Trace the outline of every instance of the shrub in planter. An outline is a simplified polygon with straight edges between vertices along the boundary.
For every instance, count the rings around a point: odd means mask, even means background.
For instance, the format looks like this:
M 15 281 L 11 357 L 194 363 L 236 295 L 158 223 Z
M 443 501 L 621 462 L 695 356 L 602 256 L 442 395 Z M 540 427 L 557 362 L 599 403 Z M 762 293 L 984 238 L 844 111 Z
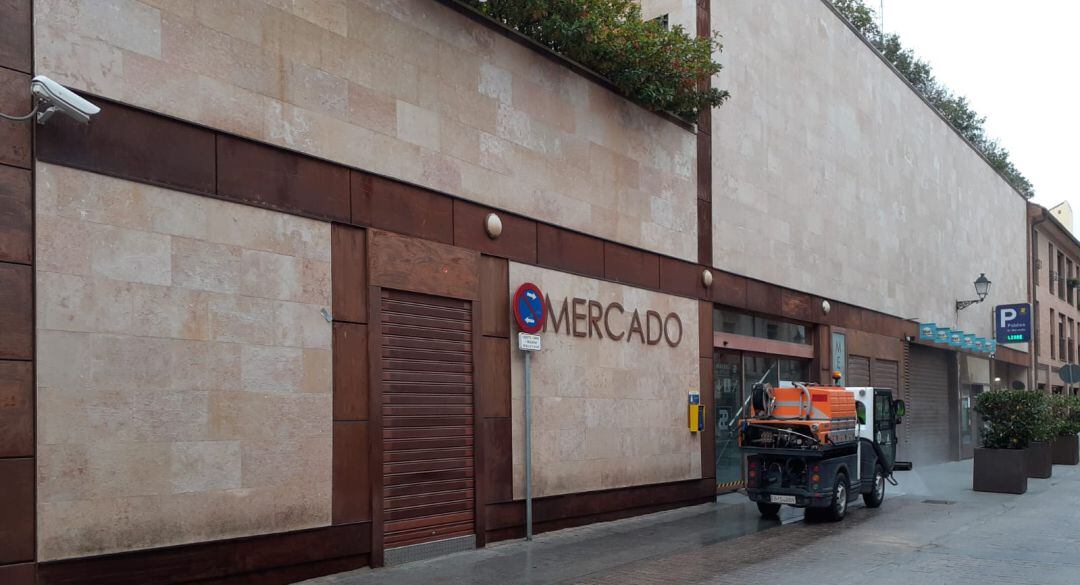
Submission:
M 1051 444 L 1052 460 L 1053 464 L 1072 465 L 1080 464 L 1080 440 L 1077 435 L 1080 431 L 1080 397 L 1058 395 L 1050 396 L 1050 404 L 1054 434 Z
M 1042 393 L 1023 390 L 997 390 L 979 394 L 976 403 L 976 410 L 983 418 L 982 447 L 975 449 L 973 483 L 973 490 L 981 491 L 1022 494 L 1027 489 L 1027 459 L 1026 450 L 1034 438 L 1040 434 L 1039 425 L 1044 425 L 1048 422 L 1046 396 Z
M 721 105 L 728 97 L 728 91 L 701 86 L 699 82 L 719 72 L 722 67 L 712 56 L 722 48 L 719 36 L 697 37 L 687 33 L 680 25 L 668 29 L 658 22 L 642 20 L 640 5 L 633 0 L 457 0 L 592 70 L 609 81 L 627 96 L 650 110 L 667 112 L 690 121 L 700 112 Z
M 1040 398 L 1035 405 L 1034 420 L 1032 427 L 1032 436 L 1027 451 L 1027 471 L 1028 477 L 1037 478 L 1049 478 L 1052 474 L 1052 453 L 1051 442 L 1056 436 L 1058 426 L 1053 416 L 1051 405 L 1052 396 L 1041 392 L 1032 392 Z

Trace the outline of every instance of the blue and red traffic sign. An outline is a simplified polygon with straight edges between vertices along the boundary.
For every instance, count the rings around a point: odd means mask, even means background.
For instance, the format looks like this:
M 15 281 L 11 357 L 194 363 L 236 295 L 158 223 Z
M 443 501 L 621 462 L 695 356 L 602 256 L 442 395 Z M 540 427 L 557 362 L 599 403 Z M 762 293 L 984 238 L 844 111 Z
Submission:
M 513 308 L 515 319 L 521 331 L 531 334 L 537 333 L 543 326 L 546 317 L 543 296 L 539 288 L 534 284 L 526 282 L 519 287 L 513 296 Z

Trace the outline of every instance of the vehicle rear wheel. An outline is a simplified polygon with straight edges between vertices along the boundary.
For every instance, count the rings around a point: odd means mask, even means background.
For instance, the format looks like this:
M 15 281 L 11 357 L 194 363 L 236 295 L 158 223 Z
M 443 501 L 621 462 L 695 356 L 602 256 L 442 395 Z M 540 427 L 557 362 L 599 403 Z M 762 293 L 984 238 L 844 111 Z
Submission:
M 840 521 L 845 517 L 847 509 L 848 487 L 847 476 L 843 473 L 838 473 L 834 484 L 832 500 L 826 511 L 827 518 L 832 521 Z
M 877 508 L 882 504 L 885 494 L 885 479 L 884 472 L 881 465 L 876 465 L 874 475 L 874 485 L 870 492 L 863 494 L 864 505 L 869 508 Z
M 773 517 L 777 516 L 781 508 L 781 504 L 768 503 L 764 502 L 758 502 L 757 505 L 759 511 L 762 516 L 769 517 Z

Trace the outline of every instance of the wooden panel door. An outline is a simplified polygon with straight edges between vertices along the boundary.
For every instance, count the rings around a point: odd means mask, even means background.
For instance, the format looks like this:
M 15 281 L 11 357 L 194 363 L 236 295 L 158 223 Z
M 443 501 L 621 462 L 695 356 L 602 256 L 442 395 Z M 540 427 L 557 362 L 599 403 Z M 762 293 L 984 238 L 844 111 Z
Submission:
M 472 308 L 470 302 L 405 292 L 384 290 L 381 299 L 381 331 L 383 450 L 383 491 L 384 547 L 391 548 L 473 534 L 475 517 L 473 356 L 472 351 Z

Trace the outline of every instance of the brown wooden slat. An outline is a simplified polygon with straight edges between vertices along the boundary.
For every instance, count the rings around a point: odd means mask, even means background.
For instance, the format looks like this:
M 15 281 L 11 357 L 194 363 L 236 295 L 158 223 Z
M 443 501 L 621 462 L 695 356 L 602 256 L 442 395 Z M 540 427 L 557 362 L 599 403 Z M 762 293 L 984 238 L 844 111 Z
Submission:
M 409 348 L 452 352 L 471 353 L 471 343 L 469 342 L 450 340 L 434 340 L 421 338 L 396 336 L 388 340 L 384 338 L 381 352 L 387 352 L 394 348 L 408 349 Z
M 420 518 L 435 515 L 469 511 L 474 510 L 474 502 L 471 499 L 463 501 L 447 502 L 438 504 L 434 504 L 409 508 L 386 508 L 386 518 L 390 521 L 399 521 L 414 518 Z
M 412 372 L 390 371 L 383 373 L 383 380 L 389 382 L 423 382 L 446 383 L 472 384 L 472 374 L 427 372 Z
M 461 439 L 466 437 L 471 439 L 473 432 L 472 427 L 463 428 L 457 427 L 444 427 L 434 428 L 412 427 L 402 427 L 400 428 L 390 428 L 384 429 L 383 440 L 404 439 L 423 439 L 446 438 Z M 391 447 L 387 442 L 387 448 Z
M 388 486 L 384 491 L 384 498 L 402 497 L 412 495 L 434 494 L 449 491 L 471 490 L 475 488 L 474 480 L 470 479 L 464 480 L 450 480 L 420 484 L 408 484 L 396 486 Z
M 464 437 L 456 436 L 454 437 L 428 438 L 410 439 L 391 439 L 384 442 L 385 448 L 383 453 L 396 452 L 410 452 L 414 450 L 447 449 L 454 448 L 473 447 L 475 439 L 471 436 Z
M 456 373 L 460 373 L 464 374 L 472 372 L 472 365 L 471 360 L 467 357 L 461 363 L 447 362 L 431 362 L 418 360 L 386 359 L 383 360 L 383 368 L 384 372 L 388 371 L 421 372 Z
M 384 463 L 383 468 L 384 474 L 420 473 L 424 472 L 446 470 L 465 470 L 473 467 L 473 461 L 470 456 L 469 458 L 426 460 Z
M 381 353 L 382 357 L 390 359 L 407 359 L 428 361 L 449 362 L 469 361 L 472 352 L 464 351 L 450 351 L 439 349 L 421 348 L 384 347 Z
M 396 532 L 428 527 L 441 526 L 446 526 L 458 523 L 471 522 L 473 519 L 473 514 L 471 510 L 466 512 L 461 512 L 403 520 L 385 523 L 386 532 L 388 539 L 391 532 Z
M 474 408 L 470 405 L 427 404 L 429 405 L 415 405 L 383 406 L 383 412 L 384 416 L 435 416 L 442 415 L 459 416 L 472 415 Z
M 396 509 L 448 502 L 467 500 L 474 500 L 475 491 L 472 489 L 466 489 L 462 490 L 457 490 L 422 494 L 421 495 L 390 497 L 385 499 L 385 503 L 386 509 Z
M 401 290 L 383 289 L 382 300 L 389 302 L 396 302 L 400 303 L 405 302 L 422 305 L 455 309 L 468 310 L 471 308 L 470 301 L 446 297 L 433 296 Z M 390 233 L 386 236 L 393 237 Z
M 472 416 L 384 416 L 384 426 L 388 428 L 405 427 L 427 427 L 431 428 L 444 427 L 471 427 L 472 423 Z
M 385 337 L 384 344 L 391 347 L 395 346 L 394 337 L 446 340 L 444 341 L 458 341 L 467 342 L 471 341 L 471 335 L 469 332 L 455 331 L 426 327 L 388 323 L 382 325 L 381 330 Z
M 397 393 L 384 396 L 383 405 L 472 405 L 474 401 L 466 394 L 436 394 L 414 393 Z
M 384 327 L 391 324 L 450 331 L 467 332 L 471 331 L 471 324 L 457 319 L 447 319 L 412 315 L 383 311 L 383 319 Z
M 404 302 L 383 298 L 381 305 L 384 314 L 404 315 L 455 321 L 467 323 L 470 310 L 466 307 L 449 307 L 416 302 Z
M 476 506 L 474 427 L 475 396 L 473 388 L 473 317 L 470 303 L 384 290 L 380 302 L 380 377 L 383 400 L 379 413 L 382 426 L 382 509 L 385 546 L 406 542 L 426 542 L 453 533 L 473 533 L 477 519 L 472 509 Z
M 473 447 L 454 447 L 456 448 L 436 449 L 417 449 L 400 452 L 384 452 L 383 461 L 388 462 L 414 461 L 421 460 L 455 459 L 460 458 L 472 458 L 474 454 Z
M 399 394 L 399 395 L 414 394 L 466 395 L 472 396 L 472 386 L 468 384 L 428 384 L 404 382 L 384 381 L 384 395 Z
M 385 476 L 383 485 L 392 486 L 420 483 L 458 479 L 467 479 L 472 478 L 472 470 L 471 469 L 447 470 L 442 470 L 427 472 L 408 473 Z

